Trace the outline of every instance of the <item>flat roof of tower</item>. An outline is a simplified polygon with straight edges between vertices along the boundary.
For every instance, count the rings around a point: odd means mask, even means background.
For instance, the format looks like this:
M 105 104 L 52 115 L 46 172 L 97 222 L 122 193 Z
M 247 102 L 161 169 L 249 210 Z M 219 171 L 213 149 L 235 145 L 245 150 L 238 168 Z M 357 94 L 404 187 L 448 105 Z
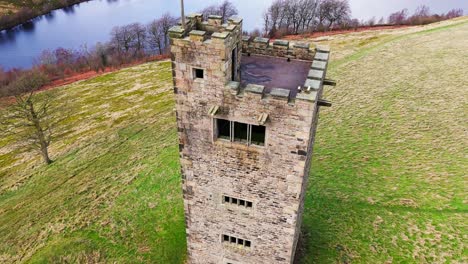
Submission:
M 252 56 L 243 55 L 241 59 L 241 85 L 254 84 L 265 86 L 265 91 L 270 92 L 272 88 L 281 88 L 290 90 L 293 97 L 297 95 L 298 86 L 302 87 L 307 79 L 312 62 L 308 61 L 292 60 L 288 62 L 287 58 L 273 57 L 257 55 L 250 55 Z

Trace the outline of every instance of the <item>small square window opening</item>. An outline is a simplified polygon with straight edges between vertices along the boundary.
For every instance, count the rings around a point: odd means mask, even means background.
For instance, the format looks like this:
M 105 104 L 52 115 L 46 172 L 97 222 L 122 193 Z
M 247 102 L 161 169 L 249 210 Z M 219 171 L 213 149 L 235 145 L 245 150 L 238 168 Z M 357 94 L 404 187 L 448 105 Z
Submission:
M 194 79 L 203 79 L 204 77 L 204 70 L 202 69 L 194 68 L 193 71 Z

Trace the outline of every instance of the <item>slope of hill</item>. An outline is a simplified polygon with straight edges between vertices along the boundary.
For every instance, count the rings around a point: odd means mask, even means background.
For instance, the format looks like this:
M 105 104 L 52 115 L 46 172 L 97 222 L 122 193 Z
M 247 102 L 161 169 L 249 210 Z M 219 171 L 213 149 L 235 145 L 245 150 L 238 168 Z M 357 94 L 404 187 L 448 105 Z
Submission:
M 326 96 L 335 106 L 322 110 L 304 219 L 303 236 L 298 263 L 466 263 L 466 218 L 468 210 L 466 203 L 467 140 L 468 58 L 468 19 L 464 18 L 423 27 L 379 32 L 364 32 L 327 37 L 318 40 L 333 46 L 334 57 L 329 75 L 338 81 L 338 87 L 327 88 Z M 55 162 L 49 167 L 43 166 L 35 153 L 28 151 L 14 136 L 0 139 L 0 262 L 58 263 L 67 262 L 184 263 L 186 246 L 179 172 L 177 141 L 169 61 L 146 64 L 50 90 L 69 110 L 60 124 L 60 138 L 53 143 L 51 151 Z

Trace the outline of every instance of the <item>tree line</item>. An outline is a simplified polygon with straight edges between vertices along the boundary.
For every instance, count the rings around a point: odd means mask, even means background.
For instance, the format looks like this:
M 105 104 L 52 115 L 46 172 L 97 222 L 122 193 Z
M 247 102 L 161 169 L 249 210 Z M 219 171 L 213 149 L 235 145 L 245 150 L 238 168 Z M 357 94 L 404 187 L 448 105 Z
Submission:
M 30 0 L 28 1 L 16 1 L 18 5 L 23 5 L 17 12 L 10 11 L 4 15 L 0 15 L 0 30 L 12 28 L 18 25 L 26 22 L 34 18 L 48 13 L 53 10 L 67 7 L 83 2 L 90 0 L 58 0 L 54 1 L 42 0 Z
M 263 14 L 263 28 L 254 30 L 251 34 L 257 36 L 280 37 L 286 35 L 318 32 L 334 30 L 347 30 L 365 26 L 388 25 L 421 25 L 458 17 L 463 15 L 463 9 L 453 9 L 445 14 L 435 14 L 431 13 L 429 7 L 424 5 L 420 6 L 415 10 L 414 14 L 410 15 L 408 10 L 406 9 L 393 13 L 386 19 L 382 17 L 378 20 L 374 17 L 366 21 L 359 20 L 355 18 L 352 18 L 349 0 L 275 0 L 267 9 Z

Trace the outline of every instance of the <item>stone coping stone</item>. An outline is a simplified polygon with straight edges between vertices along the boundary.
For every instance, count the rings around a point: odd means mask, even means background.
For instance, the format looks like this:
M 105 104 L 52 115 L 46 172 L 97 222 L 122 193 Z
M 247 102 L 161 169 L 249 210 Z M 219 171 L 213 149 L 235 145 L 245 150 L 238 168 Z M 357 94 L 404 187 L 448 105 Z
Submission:
M 289 45 L 289 41 L 285 40 L 275 40 L 273 44 L 275 46 L 283 46 L 288 47 Z
M 250 41 L 252 37 L 250 36 L 242 36 L 242 41 L 247 42 L 249 42 Z
M 259 94 L 263 94 L 265 87 L 261 85 L 252 84 L 248 84 L 245 89 L 245 92 L 249 92 Z
M 180 26 L 174 26 L 170 28 L 169 31 L 169 32 L 178 33 L 183 33 L 185 32 L 184 28 L 183 28 Z
M 318 80 L 308 79 L 305 82 L 304 87 L 307 89 L 309 87 L 312 89 L 316 90 L 320 89 L 321 83 L 322 82 Z
M 228 88 L 234 90 L 238 90 L 239 86 L 240 88 L 240 84 L 239 82 L 231 81 L 225 86 Z
M 191 35 L 200 36 L 204 36 L 206 35 L 206 31 L 195 30 L 191 30 L 189 34 Z
M 227 31 L 234 31 L 235 30 L 237 26 L 235 25 L 228 25 L 225 27 Z
M 310 70 L 308 74 L 308 78 L 312 79 L 323 80 L 324 76 L 324 71 L 320 70 L 316 70 L 312 69 L 313 70 Z
M 222 19 L 222 16 L 216 15 L 210 15 L 209 14 L 208 19 Z
M 329 53 L 319 52 L 318 51 L 315 55 L 315 60 L 326 61 L 328 61 L 329 57 Z
M 243 19 L 238 17 L 232 17 L 228 19 L 228 22 L 235 24 L 237 24 L 237 25 L 242 23 L 243 21 Z
M 262 43 L 267 44 L 269 43 L 269 39 L 268 38 L 256 37 L 254 40 L 254 42 L 258 43 Z
M 226 39 L 230 34 L 230 32 L 216 32 L 212 34 L 211 37 L 213 38 Z
M 303 43 L 299 42 L 301 43 L 296 43 L 292 46 L 295 48 L 309 49 L 310 45 L 309 43 Z
M 314 60 L 311 67 L 313 69 L 324 70 L 326 69 L 327 63 L 326 62 Z
M 189 14 L 185 17 L 189 18 L 189 19 L 198 17 L 202 17 L 203 15 L 199 13 L 191 13 L 193 14 Z
M 289 98 L 290 92 L 290 90 L 281 88 L 272 88 L 270 93 L 272 96 L 285 98 Z
M 319 45 L 318 47 L 317 45 L 317 51 L 320 52 L 329 53 L 330 51 L 330 47 L 328 46 L 323 45 Z
M 312 91 L 308 93 L 307 92 L 303 92 L 299 93 L 296 95 L 296 99 L 304 100 L 313 102 L 316 101 L 318 94 L 318 92 L 316 91 Z

